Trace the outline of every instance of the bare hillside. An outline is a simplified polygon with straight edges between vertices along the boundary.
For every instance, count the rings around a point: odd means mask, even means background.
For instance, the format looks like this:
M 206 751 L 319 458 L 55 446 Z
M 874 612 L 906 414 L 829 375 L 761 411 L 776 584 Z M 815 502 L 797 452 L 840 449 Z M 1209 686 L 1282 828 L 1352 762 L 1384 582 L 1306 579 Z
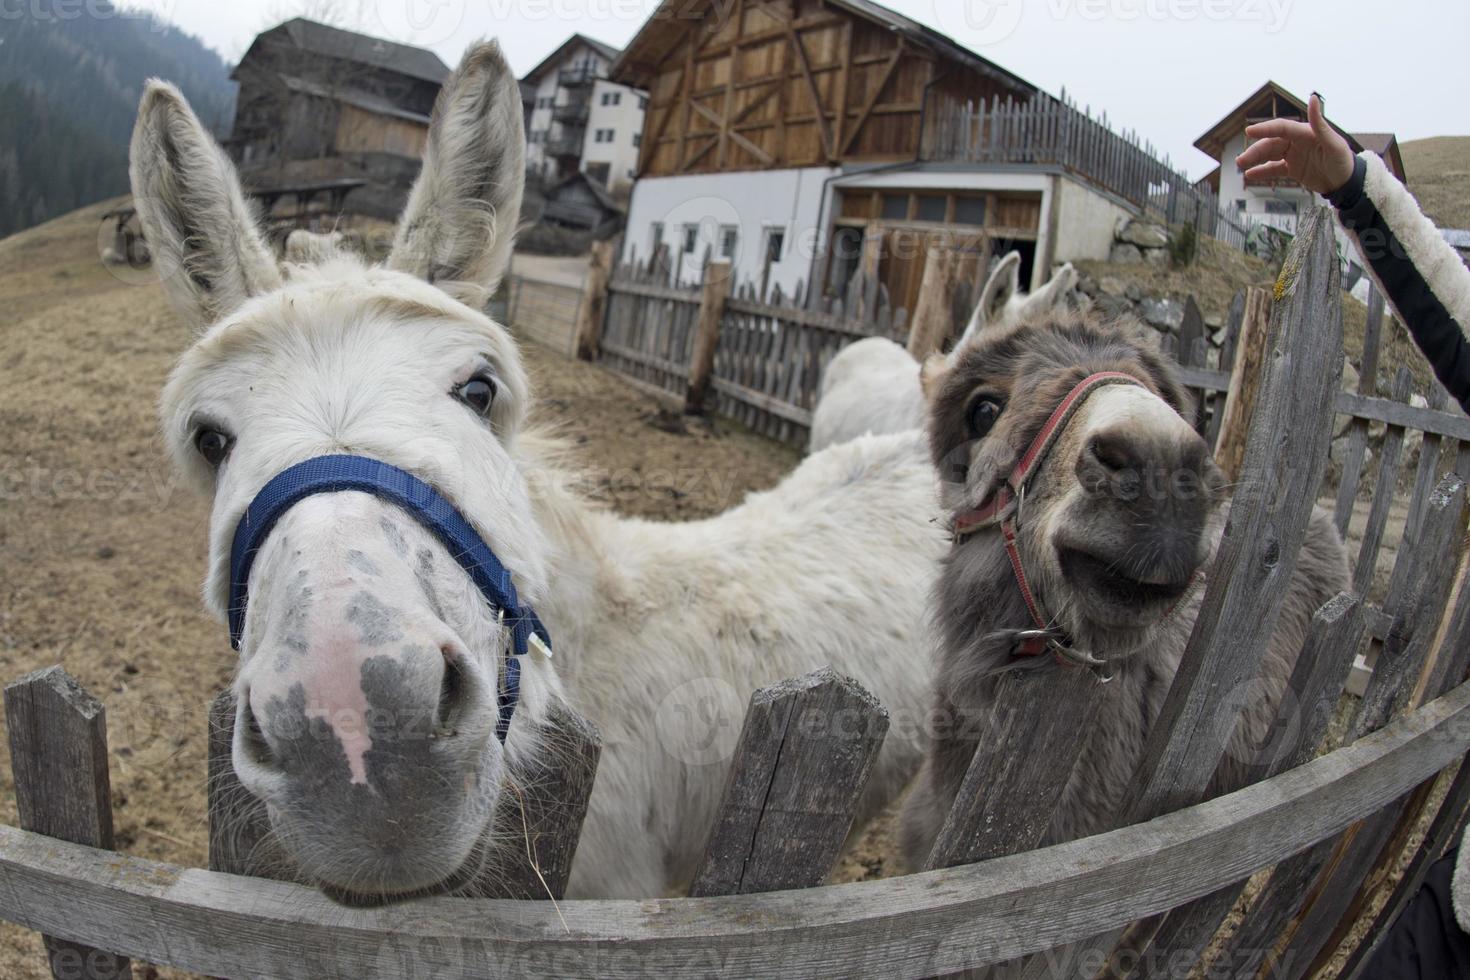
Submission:
M 1408 178 L 1408 187 L 1418 199 L 1426 214 L 1441 228 L 1470 229 L 1470 136 L 1443 136 L 1412 141 L 1399 144 Z

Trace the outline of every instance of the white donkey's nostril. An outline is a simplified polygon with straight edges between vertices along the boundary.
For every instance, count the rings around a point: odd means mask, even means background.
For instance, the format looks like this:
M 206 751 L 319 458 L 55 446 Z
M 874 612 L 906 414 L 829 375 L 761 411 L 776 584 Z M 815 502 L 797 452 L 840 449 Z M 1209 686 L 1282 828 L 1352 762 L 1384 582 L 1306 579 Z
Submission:
M 437 736 L 448 737 L 457 733 L 458 726 L 470 701 L 473 683 L 464 667 L 463 658 L 452 645 L 447 644 L 440 648 L 444 658 L 437 714 Z

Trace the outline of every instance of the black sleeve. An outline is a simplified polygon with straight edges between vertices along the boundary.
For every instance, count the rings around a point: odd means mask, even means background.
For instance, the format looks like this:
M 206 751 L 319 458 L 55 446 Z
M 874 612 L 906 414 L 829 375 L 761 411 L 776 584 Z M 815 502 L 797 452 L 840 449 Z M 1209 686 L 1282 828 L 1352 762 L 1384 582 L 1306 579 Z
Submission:
M 1463 300 L 1470 295 L 1470 271 L 1419 210 L 1408 191 L 1374 158 L 1370 163 L 1366 153 L 1356 157 L 1353 174 L 1348 183 L 1328 197 L 1346 230 L 1354 237 L 1363 260 L 1395 313 L 1405 324 L 1439 380 L 1466 412 L 1470 414 L 1470 347 L 1463 329 Z

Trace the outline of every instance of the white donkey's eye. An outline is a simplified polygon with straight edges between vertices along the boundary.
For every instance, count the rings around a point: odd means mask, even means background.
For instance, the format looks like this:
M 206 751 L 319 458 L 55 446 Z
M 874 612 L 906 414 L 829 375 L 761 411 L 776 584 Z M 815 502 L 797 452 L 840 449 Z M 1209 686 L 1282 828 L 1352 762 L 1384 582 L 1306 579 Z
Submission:
M 485 374 L 478 374 L 455 388 L 453 395 L 481 416 L 488 416 L 493 406 L 497 390 L 497 384 L 493 378 Z

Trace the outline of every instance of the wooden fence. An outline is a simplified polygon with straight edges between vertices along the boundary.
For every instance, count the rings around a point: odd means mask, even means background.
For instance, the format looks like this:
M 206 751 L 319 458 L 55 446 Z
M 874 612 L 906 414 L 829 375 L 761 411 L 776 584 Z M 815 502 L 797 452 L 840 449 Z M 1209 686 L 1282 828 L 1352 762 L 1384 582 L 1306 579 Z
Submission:
M 526 805 L 539 868 L 505 870 L 507 898 L 429 898 L 380 910 L 343 908 L 303 885 L 233 874 L 258 847 L 226 846 L 225 823 L 261 819 L 240 807 L 224 756 L 232 712 L 226 698 L 211 713 L 211 871 L 183 868 L 111 853 L 105 710 L 56 667 L 21 679 L 4 692 L 22 829 L 0 826 L 0 917 L 46 934 L 55 973 L 94 961 L 94 975 L 118 975 L 123 955 L 221 976 L 628 976 L 925 977 L 1030 957 L 1016 968 L 1022 976 L 1153 976 L 1219 949 L 1211 976 L 1315 976 L 1329 953 L 1349 949 L 1344 977 L 1361 977 L 1366 957 L 1442 849 L 1463 831 L 1470 799 L 1470 766 L 1454 769 L 1470 745 L 1470 588 L 1464 584 L 1466 482 L 1454 471 L 1416 481 L 1412 520 L 1397 551 L 1388 595 L 1375 610 L 1357 589 L 1337 595 L 1315 614 L 1270 738 L 1255 750 L 1253 782 L 1201 803 L 1239 706 L 1219 693 L 1242 690 L 1257 670 L 1325 468 L 1342 360 L 1339 276 L 1327 215 L 1314 214 L 1296 240 L 1262 327 L 1242 326 L 1234 363 L 1259 358 L 1258 384 L 1239 379 L 1225 400 L 1253 402 L 1239 457 L 1235 501 L 1188 645 L 1115 831 L 1038 849 L 1048 816 L 1083 743 L 1098 680 L 1058 666 L 1011 674 L 982 729 L 1001 734 L 976 755 L 925 872 L 878 881 L 822 886 L 853 820 L 853 809 L 889 722 L 881 706 L 851 681 L 824 670 L 754 693 L 690 899 L 543 902 L 524 898 L 563 889 L 599 756 L 597 732 L 564 706 L 553 719 L 564 755 L 524 783 L 542 788 Z M 1386 625 L 1379 665 L 1339 744 L 1328 733 L 1350 662 L 1380 617 Z M 1392 874 L 1417 826 L 1429 827 L 1402 876 Z M 1460 461 L 1459 433 L 1439 433 L 1438 459 Z M 1406 407 L 1358 395 L 1402 429 Z M 1248 902 L 1241 900 L 1246 878 L 1269 867 L 1272 874 Z M 1347 942 L 1359 918 L 1372 920 L 1363 943 Z M 1188 383 L 1203 387 L 1211 375 L 1194 368 Z M 1235 907 L 1243 909 L 1238 926 L 1220 928 Z
M 928 101 L 920 156 L 924 161 L 998 164 L 1047 165 L 1059 168 L 1126 201 L 1140 211 L 1157 217 L 1167 224 L 1193 222 L 1204 233 L 1244 251 L 1249 230 L 1223 213 L 1216 193 L 1196 185 L 1136 134 L 1114 132 L 1105 116 L 1095 119 L 1089 110 L 1079 110 L 1063 91 L 1059 99 L 1041 95 L 1021 104 L 1010 98 L 963 102 L 937 92 Z
M 907 330 L 908 312 L 890 306 L 885 288 L 856 276 L 846 298 L 823 301 L 800 290 L 787 297 L 777 287 L 763 298 L 750 285 L 732 290 L 728 265 L 707 262 L 705 278 L 691 286 L 671 284 L 663 254 L 647 262 L 617 264 L 606 277 L 605 318 L 583 321 L 588 332 L 578 348 L 647 390 L 683 399 L 690 410 L 712 409 L 762 434 L 804 448 L 821 376 L 835 352 L 854 340 L 876 335 L 902 340 Z M 699 324 L 706 325 L 701 346 Z

